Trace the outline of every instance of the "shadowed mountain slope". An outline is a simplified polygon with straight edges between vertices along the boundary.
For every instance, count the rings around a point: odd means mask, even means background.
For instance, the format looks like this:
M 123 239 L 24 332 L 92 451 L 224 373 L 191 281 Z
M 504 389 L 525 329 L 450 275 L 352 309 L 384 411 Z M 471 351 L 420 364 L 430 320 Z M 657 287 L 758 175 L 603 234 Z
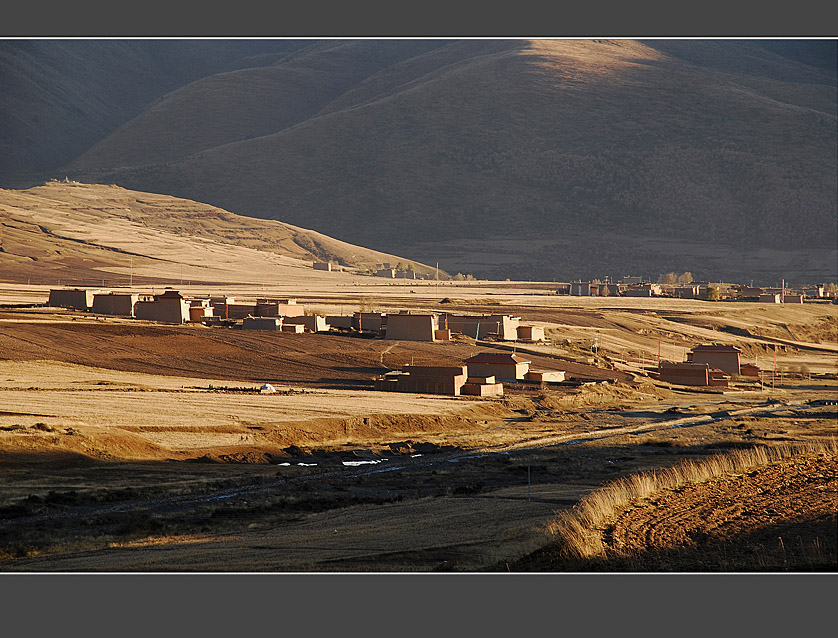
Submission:
M 250 216 L 282 220 L 358 244 L 486 277 L 571 278 L 689 270 L 701 278 L 775 279 L 783 275 L 828 279 L 836 270 L 838 163 L 836 159 L 836 78 L 834 69 L 798 62 L 754 41 L 441 40 L 351 40 L 313 42 L 271 62 L 205 77 L 162 97 L 67 166 L 70 177 L 193 198 Z
M 0 148 L 0 178 L 5 186 L 16 186 L 33 182 L 32 174 L 56 170 L 85 151 L 143 110 L 149 103 L 199 78 L 252 65 L 264 65 L 304 45 L 303 41 L 269 40 L 61 40 L 39 39 L 35 40 L 0 40 Z

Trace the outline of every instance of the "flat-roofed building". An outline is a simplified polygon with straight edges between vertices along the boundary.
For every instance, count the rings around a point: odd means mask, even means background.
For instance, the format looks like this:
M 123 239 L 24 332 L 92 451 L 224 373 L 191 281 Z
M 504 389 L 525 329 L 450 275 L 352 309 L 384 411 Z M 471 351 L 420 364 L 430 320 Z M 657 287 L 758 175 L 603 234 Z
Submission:
M 525 379 L 541 383 L 560 383 L 565 381 L 566 375 L 565 371 L 551 370 L 534 370 L 530 369 L 525 375 Z
M 569 294 L 572 296 L 592 296 L 592 288 L 590 282 L 571 282 L 570 287 Z
M 746 377 L 751 377 L 760 378 L 761 374 L 761 369 L 757 365 L 748 363 L 746 364 L 740 364 L 740 375 Z
M 305 326 L 301 324 L 290 324 L 282 323 L 281 328 L 281 332 L 286 332 L 298 334 L 302 334 L 305 330 Z
M 133 317 L 135 305 L 140 298 L 140 295 L 136 293 L 124 293 L 110 292 L 108 293 L 98 293 L 93 296 L 93 300 L 92 309 L 94 313 L 101 314 Z
M 596 295 L 605 297 L 606 296 L 619 296 L 621 292 L 618 284 L 610 283 L 603 283 L 599 284 L 592 284 L 592 290 Z
M 381 334 L 384 330 L 387 324 L 387 315 L 383 313 L 375 311 L 368 311 L 364 312 L 357 312 L 353 314 L 352 327 L 358 330 L 375 332 Z
M 497 381 L 493 375 L 488 377 L 468 377 L 466 382 L 463 386 L 461 392 L 464 395 L 478 396 L 482 397 L 487 396 L 503 396 L 503 384 Z
M 493 376 L 500 381 L 510 381 L 523 380 L 529 369 L 531 361 L 513 353 L 501 353 L 483 352 L 465 360 L 468 370 L 468 377 L 486 377 Z
M 493 335 L 502 340 L 514 341 L 518 339 L 518 331 L 520 318 L 507 315 L 457 315 L 445 313 L 439 317 L 440 328 L 450 330 L 477 339 L 484 338 L 489 335 Z
M 94 299 L 95 295 L 106 292 L 100 290 L 75 288 L 71 289 L 54 289 L 50 290 L 48 304 L 51 307 L 60 307 L 88 311 L 93 307 Z
M 746 286 L 740 286 L 738 290 L 740 298 L 751 298 L 758 299 L 760 295 L 765 292 L 762 288 L 758 287 Z
M 820 299 L 825 297 L 825 285 L 808 285 L 801 288 L 803 294 L 808 298 L 815 298 Z
M 525 341 L 545 341 L 545 334 L 543 326 L 522 325 L 517 328 L 517 334 L 518 340 Z
M 790 303 L 796 304 L 800 304 L 804 303 L 804 294 L 786 294 L 783 298 L 783 303 L 792 304 Z
M 246 330 L 257 330 L 280 331 L 283 324 L 282 319 L 274 317 L 247 317 L 243 319 L 242 328 Z
M 192 323 L 201 323 L 208 319 L 213 317 L 213 307 L 200 305 L 198 306 L 193 305 L 189 307 L 189 321 Z
M 677 298 L 694 299 L 699 298 L 700 292 L 700 286 L 696 284 L 694 285 L 678 285 L 673 288 L 673 296 Z
M 353 317 L 350 315 L 326 315 L 326 321 L 331 327 L 341 329 L 349 329 L 353 327 Z
M 203 323 L 206 319 L 214 317 L 214 309 L 208 298 L 191 298 L 189 301 L 189 314 L 190 318 L 189 321 L 193 323 Z
M 714 343 L 713 344 L 701 345 L 694 347 L 691 351 L 687 353 L 687 361 L 695 363 L 706 363 L 712 368 L 717 368 L 723 371 L 729 375 L 738 376 L 740 373 L 740 361 L 741 349 L 733 345 L 725 345 Z
M 135 305 L 135 318 L 140 319 L 168 323 L 174 323 L 178 324 L 190 322 L 189 303 L 178 291 L 169 290 L 160 295 L 154 295 L 153 300 L 138 300 Z
M 633 297 L 652 297 L 661 295 L 662 288 L 659 284 L 645 283 L 644 284 L 634 285 L 626 287 L 622 292 L 622 296 Z
M 679 362 L 661 361 L 659 365 L 659 381 L 680 385 L 710 386 L 710 367 L 708 363 Z
M 781 303 L 781 293 L 763 293 L 758 296 L 758 301 L 761 303 L 773 303 L 777 304 Z
M 435 342 L 435 331 L 439 329 L 437 314 L 413 314 L 404 312 L 396 314 L 388 314 L 385 333 L 385 339 L 390 340 L 423 341 Z
M 459 396 L 468 378 L 466 366 L 423 366 L 407 365 L 402 370 L 385 374 L 374 381 L 374 386 L 376 390 Z
M 327 271 L 332 271 L 332 262 L 314 262 L 312 267 L 316 270 Z
M 226 305 L 226 313 L 225 318 L 234 319 L 243 319 L 249 316 L 257 316 L 257 304 L 237 303 L 230 303 Z
M 209 298 L 210 305 L 213 309 L 213 316 L 221 318 L 230 318 L 228 310 L 229 305 L 235 304 L 236 299 L 232 296 L 213 296 Z
M 284 317 L 282 322 L 286 325 L 292 325 L 296 324 L 303 325 L 305 329 L 311 332 L 328 332 L 330 327 L 324 316 L 316 315 L 304 315 L 302 316 Z
M 293 317 L 305 316 L 305 309 L 303 305 L 298 305 L 295 298 L 287 299 L 257 298 L 254 316 Z

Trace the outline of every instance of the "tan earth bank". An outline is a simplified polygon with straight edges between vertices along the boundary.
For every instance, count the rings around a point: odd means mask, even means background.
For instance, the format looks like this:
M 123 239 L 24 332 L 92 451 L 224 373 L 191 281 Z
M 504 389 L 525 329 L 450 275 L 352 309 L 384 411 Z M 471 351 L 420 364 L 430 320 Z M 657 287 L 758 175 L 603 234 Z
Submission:
M 373 392 L 371 377 L 407 363 L 456 363 L 481 350 L 512 345 L 461 339 L 448 343 L 420 343 L 320 334 L 252 333 L 231 328 L 166 325 L 43 307 L 54 281 L 32 280 L 44 268 L 20 269 L 4 226 L 0 312 L 0 569 L 11 571 L 287 571 L 676 570 L 824 570 L 835 562 L 835 475 L 819 459 L 805 458 L 747 476 L 721 478 L 630 508 L 613 533 L 633 550 L 631 563 L 584 564 L 560 562 L 536 551 L 552 542 L 545 526 L 587 494 L 620 477 L 745 448 L 834 440 L 838 426 L 834 402 L 838 397 L 838 319 L 834 304 L 789 306 L 665 299 L 560 297 L 549 282 L 389 281 L 347 272 L 317 273 L 308 262 L 247 247 L 229 247 L 186 239 L 165 244 L 156 230 L 134 246 L 135 290 L 172 286 L 188 294 L 230 294 L 247 301 L 264 296 L 294 297 L 310 311 L 345 314 L 363 309 L 509 313 L 546 328 L 550 343 L 514 345 L 539 367 L 561 369 L 582 385 L 544 386 L 507 385 L 504 398 L 487 399 Z M 722 392 L 671 386 L 651 377 L 657 356 L 681 360 L 691 346 L 712 341 L 740 345 L 745 360 L 779 373 Z M 701 522 L 685 520 L 683 512 L 730 512 L 723 551 L 749 540 L 741 561 L 691 555 L 683 533 Z M 114 226 L 110 250 L 65 239 L 50 246 L 56 276 L 72 267 L 65 246 L 96 252 L 88 277 L 125 278 L 127 241 Z M 815 527 L 797 561 L 762 560 L 776 554 L 776 538 Z M 674 532 L 655 532 L 672 512 L 681 512 Z M 171 249 L 166 262 L 138 256 Z M 770 503 L 759 495 L 777 491 L 788 496 Z M 257 392 L 266 381 L 277 388 L 275 395 Z M 667 536 L 665 556 L 655 539 Z

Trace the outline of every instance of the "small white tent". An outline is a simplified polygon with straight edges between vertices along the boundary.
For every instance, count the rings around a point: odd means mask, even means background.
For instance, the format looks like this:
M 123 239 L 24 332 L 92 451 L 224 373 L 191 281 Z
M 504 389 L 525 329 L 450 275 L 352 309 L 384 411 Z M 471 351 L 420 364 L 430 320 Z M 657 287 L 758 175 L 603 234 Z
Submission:
M 275 393 L 276 391 L 274 387 L 270 384 L 266 383 L 260 387 L 260 393 Z

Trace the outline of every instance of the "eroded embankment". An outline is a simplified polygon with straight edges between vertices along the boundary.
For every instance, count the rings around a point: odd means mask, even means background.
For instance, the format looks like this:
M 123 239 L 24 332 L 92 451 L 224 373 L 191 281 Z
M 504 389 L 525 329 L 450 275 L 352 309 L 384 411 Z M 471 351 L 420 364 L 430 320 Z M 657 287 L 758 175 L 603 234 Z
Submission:
M 632 475 L 608 485 L 584 498 L 573 510 L 560 516 L 547 528 L 553 539 L 547 547 L 519 562 L 517 568 L 527 571 L 624 571 L 660 571 L 813 570 L 834 569 L 838 545 L 836 517 L 838 510 L 838 445 L 834 441 L 818 445 L 757 448 L 695 462 L 685 462 L 661 472 Z
M 126 426 L 114 427 L 52 424 L 40 421 L 31 425 L 16 424 L 2 427 L 0 433 L 0 445 L 7 463 L 15 462 L 15 453 L 28 452 L 20 458 L 22 462 L 70 453 L 103 460 L 180 460 L 201 459 L 227 462 L 264 463 L 275 462 L 283 457 L 294 456 L 298 450 L 341 448 L 347 446 L 362 446 L 372 450 L 392 450 L 392 445 L 411 437 L 429 440 L 476 432 L 486 427 L 490 420 L 509 416 L 510 410 L 496 401 L 462 401 L 462 408 L 442 414 L 371 414 L 363 416 L 323 417 L 254 425 L 248 421 L 224 426 L 208 426 L 199 424 Z

